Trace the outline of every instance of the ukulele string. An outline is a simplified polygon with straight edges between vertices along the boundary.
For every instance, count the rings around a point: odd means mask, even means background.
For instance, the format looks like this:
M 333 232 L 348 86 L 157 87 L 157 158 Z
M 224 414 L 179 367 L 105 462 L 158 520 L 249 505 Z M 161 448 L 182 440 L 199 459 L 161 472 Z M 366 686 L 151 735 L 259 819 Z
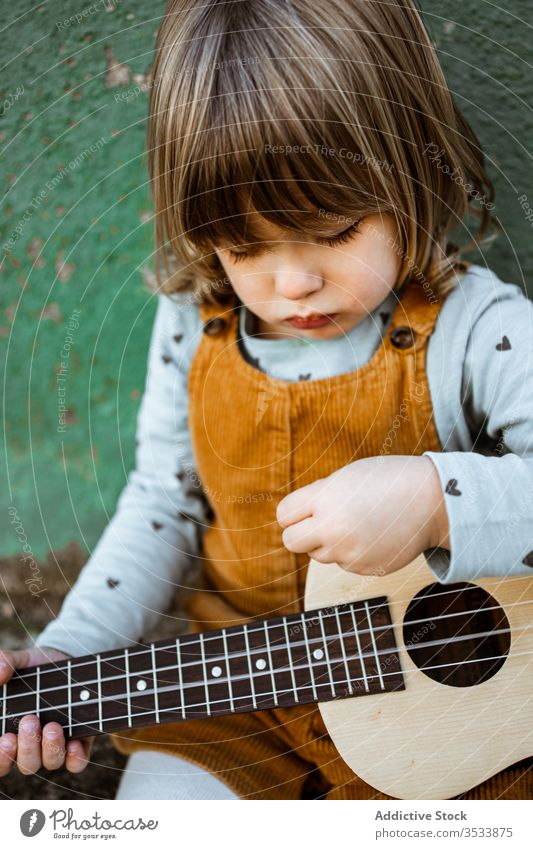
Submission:
M 422 623 L 431 623 L 458 616 L 474 615 L 492 610 L 504 610 L 500 605 L 492 605 L 471 610 L 444 614 L 434 618 L 424 617 L 417 619 L 404 620 L 404 625 L 412 625 Z M 325 612 L 329 608 L 324 608 L 319 611 L 303 611 L 304 616 L 309 613 L 309 620 L 316 618 L 317 613 L 322 613 L 322 619 L 329 619 L 336 616 L 335 611 L 331 613 Z M 52 669 L 43 669 L 42 667 L 49 664 L 40 665 L 41 674 L 51 673 L 64 668 L 58 664 L 65 663 L 66 659 L 59 661 L 53 661 L 49 665 L 54 664 Z M 29 667 L 16 671 L 18 680 L 30 677 L 35 674 L 34 667 Z M 372 629 L 366 628 L 358 629 L 358 634 L 365 634 L 391 628 L 389 624 L 382 626 L 372 626 Z M 95 662 L 93 658 L 100 654 L 97 653 L 89 659 L 76 663 L 71 661 L 71 671 Z M 131 651 L 129 657 L 139 657 L 144 654 L 151 654 L 151 643 L 145 648 Z M 338 603 L 330 607 L 341 607 L 345 604 L 349 609 L 339 611 L 340 614 L 348 614 L 359 601 L 350 603 Z M 505 610 L 524 605 L 533 604 L 533 599 L 510 603 L 505 606 Z M 221 631 L 212 636 L 212 631 L 203 632 L 204 642 L 221 638 Z M 101 659 L 107 663 L 124 659 L 125 647 L 120 654 Z M 389 606 L 389 601 L 375 605 L 368 604 L 369 612 L 380 610 Z M 171 651 L 175 649 L 176 641 L 170 644 L 156 646 L 156 651 Z M 247 627 L 247 634 L 264 633 L 264 624 L 256 628 Z M 184 638 L 197 635 L 186 634 L 176 639 L 180 642 L 180 648 L 186 648 L 187 644 Z M 300 619 L 291 623 L 287 621 L 287 627 L 291 630 L 295 625 L 301 629 Z M 356 608 L 353 613 L 364 612 L 364 608 Z M 532 624 L 524 626 L 523 631 L 533 626 Z M 275 623 L 274 627 L 281 627 L 282 623 Z M 435 598 L 446 593 L 440 593 L 430 598 Z M 227 638 L 233 634 L 226 632 Z M 447 641 L 453 643 L 453 638 Z M 397 603 L 404 603 L 404 599 Z M 311 616 L 314 612 L 316 616 Z
M 485 589 L 474 584 L 469 584 L 468 586 L 458 591 L 457 589 L 449 589 L 426 597 L 431 600 L 439 598 L 446 595 L 459 593 L 462 595 L 469 591 L 477 589 Z M 482 579 L 485 586 L 501 585 L 503 581 L 505 587 L 509 586 L 511 582 L 522 580 L 524 576 L 505 576 L 502 578 L 496 578 L 491 584 L 491 579 Z M 439 615 L 437 619 L 442 619 L 448 616 L 459 615 L 465 615 L 470 612 L 473 616 L 477 613 L 492 609 L 499 609 L 500 605 L 496 605 L 453 614 Z M 365 600 L 357 600 L 349 602 L 337 601 L 328 607 L 335 607 L 355 605 L 363 602 Z M 506 610 L 521 605 L 533 603 L 533 599 L 524 601 L 512 602 L 504 606 Z M 17 678 L 29 677 L 32 673 L 32 668 L 17 670 Z M 92 659 L 77 663 L 71 663 L 72 669 L 78 669 L 95 661 Z M 105 662 L 110 662 L 122 659 L 125 648 L 122 648 L 122 654 L 104 658 Z M 151 643 L 146 649 L 134 650 L 134 656 L 138 656 L 144 653 L 151 653 Z M 369 612 L 383 608 L 383 603 L 372 605 L 369 599 L 368 608 Z M 173 650 L 175 643 L 165 645 L 157 646 L 155 650 Z M 407 599 L 394 599 L 395 604 L 408 604 L 413 600 L 413 596 Z M 248 634 L 263 632 L 263 624 L 256 628 L 248 628 Z M 209 632 L 203 632 L 204 640 L 215 639 L 220 635 L 210 637 Z M 54 660 L 54 670 L 43 670 L 43 674 L 54 671 L 62 668 L 56 665 Z M 335 613 L 325 613 L 323 618 L 335 617 Z M 421 620 L 413 620 L 413 622 L 425 621 L 423 622 L 433 621 L 426 617 Z M 302 611 L 304 615 L 313 613 L 315 611 Z M 365 633 L 364 629 L 359 633 Z M 327 610 L 326 607 L 320 610 Z M 290 627 L 290 622 L 286 624 Z M 379 625 L 374 631 L 379 629 Z M 388 606 L 389 601 L 385 602 Z M 42 664 L 41 667 L 48 664 Z M 96 657 L 98 653 L 93 656 Z
M 446 595 L 457 594 L 462 595 L 470 591 L 484 589 L 488 592 L 488 588 L 486 589 L 485 585 L 489 585 L 491 589 L 495 586 L 499 588 L 503 586 L 505 588 L 509 586 L 511 581 L 523 580 L 526 576 L 521 576 L 507 577 L 505 576 L 502 578 L 495 579 L 493 583 L 489 584 L 489 579 L 482 579 L 484 586 L 482 587 L 475 584 L 470 584 L 466 587 L 461 589 L 453 588 L 440 592 L 418 597 L 421 599 L 427 599 L 431 600 L 441 598 Z M 413 600 L 413 596 L 412 598 L 394 599 L 397 604 L 408 604 Z M 518 604 L 533 603 L 533 599 L 528 601 L 511 602 L 505 607 L 510 608 Z
M 481 637 L 489 637 L 498 634 L 510 633 L 509 627 L 475 634 L 467 633 L 466 635 L 439 640 L 429 641 L 415 645 L 410 645 L 409 649 L 425 648 L 429 645 L 447 645 L 451 643 L 474 639 Z M 241 651 L 233 651 L 228 654 L 211 656 L 205 660 L 206 664 L 218 664 L 245 657 L 252 659 L 258 655 L 263 655 L 267 649 L 266 645 L 262 647 L 254 647 L 251 652 Z M 392 626 L 388 625 L 376 626 L 371 629 L 358 629 L 357 632 L 348 630 L 339 635 L 326 635 L 326 645 L 340 639 L 354 638 L 379 631 L 390 631 Z M 284 640 L 282 645 L 276 645 L 276 641 L 270 642 L 270 651 L 290 650 L 304 646 L 318 643 L 324 646 L 324 640 L 321 636 L 311 637 L 304 641 L 295 640 L 288 643 Z M 203 660 L 193 660 L 157 668 L 159 672 L 203 666 Z M 78 686 L 87 686 L 119 679 L 125 677 L 123 673 L 117 675 L 86 680 Z M 129 678 L 153 674 L 153 670 L 151 666 L 129 674 Z M 16 681 L 28 679 L 36 675 L 36 667 L 25 669 L 25 676 L 17 675 Z M 68 667 L 55 666 L 50 669 L 44 670 L 40 667 L 40 676 L 47 674 L 53 674 Z M 40 693 L 42 694 L 64 689 L 64 684 L 50 687 L 40 687 Z M 129 653 L 129 660 L 151 653 L 151 648 L 150 650 Z M 10 694 L 10 698 L 26 697 L 28 691 L 33 693 L 34 689 L 31 685 L 26 692 Z M 73 670 L 96 662 L 92 660 L 77 665 L 70 664 L 71 674 Z M 427 624 L 430 620 L 424 618 L 417 620 L 406 620 L 410 625 L 421 623 Z M 530 625 L 513 629 L 513 633 L 529 629 Z M 467 613 L 453 613 L 440 618 L 449 618 Z M 367 654 L 361 653 L 362 658 L 374 656 L 374 651 Z M 8 686 L 10 682 L 6 682 L 3 686 Z M 385 653 L 385 649 L 377 653 Z M 186 647 L 180 646 L 181 650 Z
M 509 633 L 509 629 L 505 628 L 477 634 L 468 634 L 455 638 L 429 641 L 410 646 L 408 651 L 446 645 L 452 642 L 464 642 L 480 638 L 490 637 L 498 634 Z M 71 682 L 70 686 L 79 687 L 83 689 L 95 684 L 103 685 L 108 682 L 128 678 L 141 678 L 153 675 L 153 668 L 149 667 L 126 676 L 123 674 L 79 682 Z M 230 661 L 245 657 L 252 659 L 264 655 L 266 647 L 256 648 L 249 652 L 242 651 L 234 652 L 227 656 L 216 656 L 205 661 L 206 665 L 225 663 L 229 666 Z M 347 660 L 357 660 L 360 664 L 363 671 L 365 668 L 365 659 L 372 658 L 380 658 L 384 655 L 398 655 L 398 649 L 394 647 L 385 649 L 378 649 L 377 653 L 373 651 L 362 652 L 355 655 L 347 656 Z M 179 671 L 182 675 L 184 669 L 188 668 L 192 670 L 196 667 L 204 667 L 204 660 L 194 660 L 178 665 L 174 664 L 156 669 L 158 673 L 173 671 Z M 340 636 L 327 635 L 325 644 L 322 637 L 312 637 L 306 641 L 295 641 L 290 644 L 291 648 L 301 647 L 318 643 L 327 646 L 336 640 L 340 642 Z M 507 654 L 496 656 L 492 658 L 480 658 L 468 659 L 476 647 L 475 646 L 465 660 L 433 667 L 427 666 L 419 667 L 423 670 L 448 666 L 458 666 L 466 662 L 478 662 L 483 663 L 489 660 L 499 660 L 507 658 Z M 306 666 L 291 665 L 286 667 L 277 667 L 271 670 L 261 671 L 262 676 L 278 673 L 293 672 L 309 668 Z M 190 687 L 203 686 L 206 682 L 182 682 L 178 685 L 171 685 L 168 689 L 172 690 Z M 255 676 L 254 672 L 252 675 L 232 676 L 226 679 L 218 678 L 208 683 L 223 683 L 229 681 L 237 681 Z M 47 688 L 40 688 L 40 696 L 58 691 L 65 691 L 65 685 L 57 685 Z M 28 696 L 28 691 L 9 695 L 10 699 L 24 698 Z M 278 651 L 287 649 L 285 642 L 282 647 L 271 643 L 271 651 Z M 342 633 L 343 640 L 349 637 L 355 638 L 356 631 Z M 317 669 L 308 653 L 308 659 L 311 670 Z M 131 695 L 147 695 L 152 691 L 144 690 Z M 23 712 L 19 714 L 9 714 L 13 717 L 26 715 Z M 91 700 L 75 704 L 91 704 Z M 115 700 L 115 695 L 103 700 Z M 379 626 L 382 630 L 386 627 L 390 630 L 391 626 Z M 527 628 L 514 629 L 515 633 Z M 341 663 L 345 660 L 334 661 L 333 663 Z M 166 688 L 162 688 L 157 692 L 164 692 Z M 4 689 L 9 682 L 5 682 Z M 287 651 L 289 657 L 291 652 Z
M 369 692 L 366 684 L 370 681 L 400 675 L 404 678 L 414 674 L 418 675 L 422 672 L 418 668 L 405 671 L 400 669 L 389 672 L 384 672 L 330 682 L 330 680 L 317 681 L 313 673 L 314 687 L 320 686 L 329 688 L 331 684 L 348 686 L 363 683 L 367 692 Z M 204 687 L 205 681 L 198 681 L 171 685 L 156 689 L 148 689 L 138 693 L 130 693 L 130 698 L 136 696 L 153 696 L 157 691 L 158 695 L 167 692 L 177 692 L 182 693 L 188 690 Z M 95 698 L 58 706 L 52 706 L 48 709 L 59 711 L 65 709 L 110 702 L 122 705 L 122 699 L 128 699 L 128 692 L 104 697 L 100 699 Z M 180 705 L 167 708 L 159 708 L 158 714 L 181 711 L 182 707 L 189 711 L 195 708 L 230 703 L 228 697 L 186 705 L 183 699 Z M 286 689 L 272 690 L 256 693 L 256 697 L 263 698 L 275 698 L 287 694 L 294 694 L 295 689 L 291 687 Z M 241 680 L 254 680 L 260 676 L 256 674 L 251 676 L 244 674 L 227 678 L 220 678 L 208 683 L 224 684 Z M 476 663 L 481 662 L 478 658 L 471 660 L 423 667 L 427 671 L 461 666 L 466 663 Z M 130 718 L 130 714 L 102 718 L 104 722 L 121 721 Z M 152 715 L 155 709 L 134 712 L 131 718 Z M 98 730 L 84 722 L 70 723 L 69 728 L 86 727 L 92 730 Z M 252 698 L 252 693 L 240 696 L 233 695 L 232 700 L 236 701 Z M 298 686 L 298 692 L 313 689 L 313 683 Z M 501 660 L 501 655 L 492 657 L 482 658 L 483 662 Z M 11 713 L 4 718 L 13 719 L 27 715 L 24 713 L 17 714 Z M 289 673 L 292 667 L 284 667 L 274 671 L 280 673 Z M 308 666 L 295 666 L 293 671 L 308 670 Z M 347 660 L 359 660 L 359 655 L 350 655 Z M 512 656 L 520 656 L 533 654 L 527 651 L 522 653 L 516 653 Z M 326 664 L 322 664 L 325 676 L 329 670 Z M 343 659 L 335 662 L 336 667 L 344 664 Z M 318 667 L 311 665 L 311 671 L 315 671 Z M 260 675 L 270 674 L 263 670 Z M 225 714 L 233 711 L 224 710 Z M 382 692 L 395 692 L 390 690 Z
M 479 589 L 483 589 L 474 584 L 460 590 L 454 589 L 450 589 L 427 596 L 428 599 L 433 600 L 447 595 L 460 593 L 460 595 L 472 590 Z M 472 615 L 492 609 L 500 609 L 500 605 L 494 605 L 452 614 L 442 614 L 435 618 L 439 620 L 448 616 L 473 614 Z M 493 583 L 499 586 L 503 581 L 506 588 L 513 581 L 522 580 L 524 576 L 515 576 L 495 579 Z M 338 601 L 319 611 L 326 610 L 330 607 L 352 606 L 364 603 L 364 600 L 353 600 L 349 602 Z M 533 599 L 511 602 L 505 605 L 505 610 L 526 604 L 533 604 Z M 388 599 L 385 603 L 376 604 L 372 605 L 369 599 L 368 608 L 369 612 L 379 610 L 389 603 Z M 134 651 L 135 656 L 151 653 L 151 643 L 145 648 Z M 248 634 L 252 634 L 262 632 L 264 627 L 262 623 L 256 628 L 248 627 Z M 157 646 L 156 650 L 174 650 L 175 642 L 165 645 Z M 75 669 L 95 661 L 91 659 L 78 663 L 73 663 L 71 668 Z M 31 675 L 31 669 L 22 669 L 16 672 L 19 678 L 23 678 L 26 674 Z M 413 597 L 406 599 L 393 599 L 395 604 L 409 604 L 413 599 Z M 104 658 L 105 662 L 110 662 L 114 660 L 119 660 L 123 658 L 123 654 L 117 654 L 115 656 Z M 219 638 L 219 634 L 213 636 L 209 636 L 210 632 L 203 632 L 205 641 Z M 411 624 L 422 622 L 434 621 L 426 617 L 420 620 L 406 620 Z M 334 613 L 324 613 L 322 618 L 330 618 L 336 615 Z M 484 584 L 490 584 L 490 579 L 483 579 Z M 305 614 L 311 614 L 316 611 L 301 611 Z M 381 626 L 377 626 L 372 630 L 377 631 Z M 365 633 L 364 628 L 359 633 Z M 291 623 L 287 623 L 288 627 L 291 627 Z M 232 635 L 226 631 L 229 637 Z M 123 647 L 120 651 L 125 652 Z M 54 667 L 54 670 L 61 667 Z M 275 623 L 276 626 L 281 623 Z M 339 611 L 342 613 L 346 611 Z M 51 661 L 55 664 L 57 662 Z

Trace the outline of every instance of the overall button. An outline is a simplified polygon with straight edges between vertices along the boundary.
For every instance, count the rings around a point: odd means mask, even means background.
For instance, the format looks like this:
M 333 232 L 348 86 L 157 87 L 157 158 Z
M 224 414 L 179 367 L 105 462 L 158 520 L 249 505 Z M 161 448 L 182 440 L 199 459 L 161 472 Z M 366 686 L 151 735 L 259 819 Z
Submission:
M 226 320 L 220 317 L 214 317 L 206 322 L 203 327 L 203 332 L 209 335 L 217 335 L 221 333 L 225 330 L 227 324 Z
M 405 349 L 414 345 L 416 338 L 416 332 L 411 327 L 405 326 L 395 328 L 391 333 L 390 336 L 391 343 L 396 347 L 400 349 Z

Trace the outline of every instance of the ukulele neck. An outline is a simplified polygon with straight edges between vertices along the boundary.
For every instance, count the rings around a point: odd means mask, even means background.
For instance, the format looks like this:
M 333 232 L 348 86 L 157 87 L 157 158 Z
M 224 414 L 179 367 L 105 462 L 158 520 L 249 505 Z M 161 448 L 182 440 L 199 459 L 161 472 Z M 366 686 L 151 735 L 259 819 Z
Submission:
M 51 721 L 59 722 L 68 737 L 81 737 L 137 727 L 288 706 L 405 689 L 387 599 L 382 597 L 264 620 L 255 620 L 236 626 L 181 636 L 174 641 L 166 640 L 64 660 L 16 672 L 9 683 L 0 688 L 0 733 L 17 730 L 19 720 L 28 713 L 37 715 L 43 725 Z

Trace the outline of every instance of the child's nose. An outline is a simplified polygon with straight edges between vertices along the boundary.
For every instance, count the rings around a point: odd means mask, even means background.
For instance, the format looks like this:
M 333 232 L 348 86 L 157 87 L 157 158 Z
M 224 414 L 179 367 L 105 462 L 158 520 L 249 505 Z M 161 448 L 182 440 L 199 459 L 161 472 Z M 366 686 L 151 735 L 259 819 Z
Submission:
M 276 293 L 281 296 L 293 300 L 299 300 L 319 290 L 323 287 L 323 279 L 318 275 L 304 272 L 292 271 L 285 269 L 277 272 L 275 283 Z

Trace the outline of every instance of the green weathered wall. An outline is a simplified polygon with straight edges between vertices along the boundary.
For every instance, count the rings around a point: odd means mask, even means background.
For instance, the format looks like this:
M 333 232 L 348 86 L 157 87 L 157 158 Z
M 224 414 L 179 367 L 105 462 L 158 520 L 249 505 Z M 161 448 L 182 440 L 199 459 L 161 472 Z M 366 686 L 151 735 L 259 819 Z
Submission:
M 149 66 L 163 2 L 122 1 L 107 12 L 102 2 L 50 2 L 37 6 L 27 0 L 1 3 L 4 36 L 0 42 L 2 71 L 0 97 L 3 202 L 0 245 L 12 238 L 0 275 L 0 344 L 4 359 L 3 388 L 5 446 L 0 463 L 0 554 L 19 553 L 22 538 L 37 557 L 74 539 L 92 549 L 111 514 L 132 462 L 135 422 L 144 381 L 147 349 L 155 304 L 144 287 L 141 269 L 149 265 L 152 248 L 145 161 L 143 153 L 147 94 L 136 90 Z M 531 286 L 533 264 L 532 227 L 518 201 L 520 194 L 533 198 L 529 149 L 533 125 L 532 113 L 530 0 L 509 0 L 507 10 L 481 2 L 423 2 L 425 16 L 454 93 L 486 148 L 489 172 L 497 187 L 497 212 L 506 230 L 484 258 L 503 278 Z M 106 50 L 109 46 L 119 61 L 126 64 L 124 86 L 106 86 Z M 64 388 L 69 412 L 64 432 L 58 431 L 58 388 Z M 72 329 L 69 356 L 61 356 L 70 325 Z M 87 12 L 81 22 L 64 20 Z M 78 309 L 77 328 L 68 319 Z
M 2 100 L 22 86 L 25 90 L 1 118 L 4 198 L 1 241 L 2 246 L 21 221 L 20 233 L 6 258 L 1 275 L 0 343 L 5 354 L 5 406 L 6 450 L 3 462 L 0 518 L 3 553 L 18 551 L 19 543 L 7 507 L 14 505 L 34 554 L 39 555 L 74 538 L 92 548 L 106 524 L 133 458 L 135 420 L 143 387 L 148 339 L 155 305 L 144 288 L 140 269 L 150 263 L 152 224 L 146 220 L 150 211 L 143 154 L 147 96 L 136 92 L 134 75 L 143 75 L 151 63 L 154 40 L 163 3 L 122 2 L 110 13 L 99 2 L 81 23 L 63 24 L 68 17 L 91 7 L 89 2 L 52 2 L 38 6 L 28 0 L 15 4 L 2 2 L 3 21 L 13 20 L 2 43 Z M 106 87 L 106 49 L 131 67 L 127 86 Z M 69 413 L 64 434 L 58 431 L 59 388 L 65 388 Z M 73 309 L 81 309 L 68 358 L 61 357 Z M 57 381 L 60 362 L 67 362 L 64 384 Z M 131 100 L 115 100 L 130 91 Z
M 533 6 L 530 0 L 509 0 L 505 5 L 473 0 L 422 0 L 421 7 L 449 84 L 458 104 L 476 132 L 486 155 L 487 171 L 496 188 L 496 212 L 504 231 L 497 240 L 485 249 L 483 255 L 472 254 L 470 258 L 488 264 L 504 279 L 520 284 L 533 297 L 533 173 L 532 164 L 533 144 Z M 526 200 L 519 200 L 525 194 Z

